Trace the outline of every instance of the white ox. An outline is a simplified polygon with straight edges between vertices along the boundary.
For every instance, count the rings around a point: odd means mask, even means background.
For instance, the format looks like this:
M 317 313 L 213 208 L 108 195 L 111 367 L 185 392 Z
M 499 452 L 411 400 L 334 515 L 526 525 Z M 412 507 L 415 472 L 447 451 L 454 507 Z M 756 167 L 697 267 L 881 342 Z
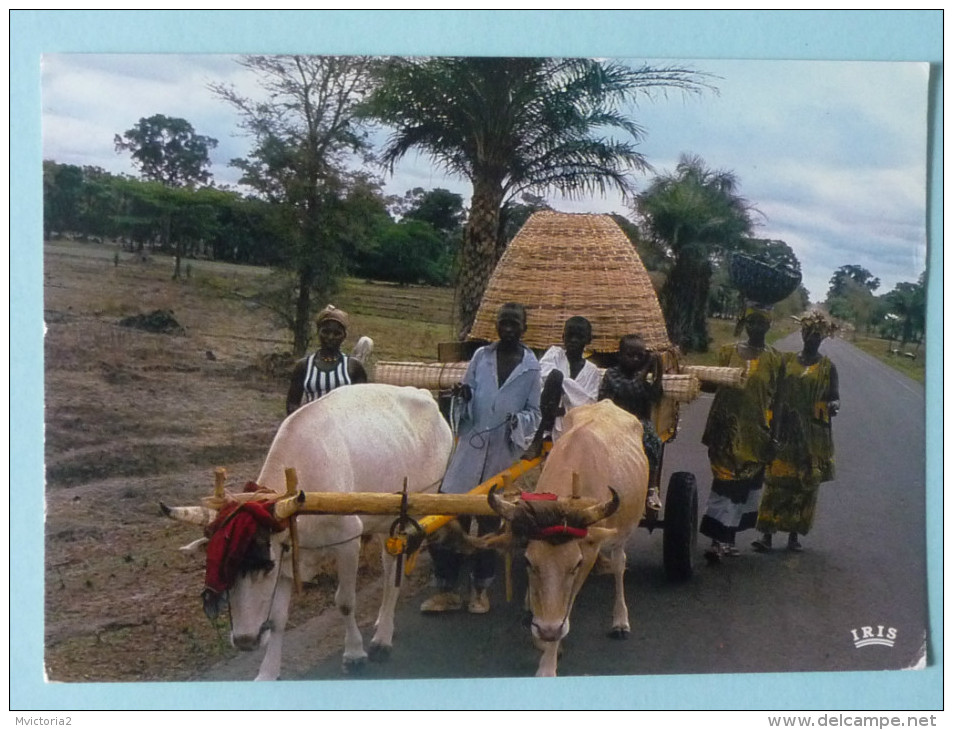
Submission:
M 569 633 L 569 618 L 575 599 L 601 551 L 608 553 L 615 586 L 610 637 L 627 638 L 630 628 L 624 594 L 625 544 L 643 516 L 648 482 L 648 464 L 642 445 L 642 425 L 638 419 L 606 399 L 597 403 L 574 408 L 565 416 L 565 431 L 548 455 L 535 490 L 535 497 L 547 493 L 563 497 L 572 496 L 574 476 L 578 483 L 578 496 L 604 500 L 599 504 L 585 510 L 559 507 L 555 502 L 537 499 L 508 503 L 492 492 L 488 499 L 496 511 L 509 522 L 514 536 L 527 539 L 528 601 L 532 617 L 531 629 L 536 646 L 543 651 L 536 676 L 555 676 L 560 642 Z
M 406 476 L 409 492 L 435 491 L 442 479 L 452 446 L 452 435 L 430 392 L 421 389 L 380 384 L 364 384 L 339 388 L 293 412 L 282 424 L 273 441 L 256 483 L 283 494 L 286 468 L 296 469 L 299 490 L 317 492 L 399 492 Z M 370 647 L 371 658 L 385 658 L 392 647 L 394 614 L 399 589 L 395 587 L 396 559 L 384 550 L 384 540 L 395 518 L 348 515 L 298 515 L 297 520 L 300 578 L 306 581 L 316 574 L 328 550 L 336 554 L 338 579 L 335 602 L 344 619 L 346 633 L 343 659 L 345 671 L 368 659 L 355 617 L 355 598 L 361 535 L 374 534 L 380 537 L 383 568 L 383 597 Z M 280 673 L 282 642 L 293 586 L 290 531 L 286 529 L 259 540 L 267 554 L 251 558 L 228 591 L 233 643 L 238 649 L 251 650 L 265 643 L 267 647 L 256 680 L 277 679 Z M 170 517 L 208 523 L 215 513 L 204 508 L 163 508 Z

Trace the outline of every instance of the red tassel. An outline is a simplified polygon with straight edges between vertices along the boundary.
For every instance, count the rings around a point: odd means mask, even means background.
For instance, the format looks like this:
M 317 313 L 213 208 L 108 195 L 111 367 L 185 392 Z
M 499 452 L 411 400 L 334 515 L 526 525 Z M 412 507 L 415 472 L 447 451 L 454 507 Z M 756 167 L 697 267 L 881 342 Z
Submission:
M 523 501 L 554 501 L 558 500 L 557 494 L 549 493 L 537 493 L 521 492 L 520 499 Z

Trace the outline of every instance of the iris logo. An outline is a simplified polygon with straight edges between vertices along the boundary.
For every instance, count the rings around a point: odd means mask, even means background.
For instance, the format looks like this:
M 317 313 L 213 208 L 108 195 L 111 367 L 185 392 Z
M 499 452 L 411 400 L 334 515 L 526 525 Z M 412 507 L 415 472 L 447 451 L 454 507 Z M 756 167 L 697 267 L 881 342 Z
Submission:
M 893 647 L 898 633 L 895 628 L 879 625 L 875 627 L 865 626 L 851 630 L 854 644 L 856 648 L 864 647 L 874 645 Z

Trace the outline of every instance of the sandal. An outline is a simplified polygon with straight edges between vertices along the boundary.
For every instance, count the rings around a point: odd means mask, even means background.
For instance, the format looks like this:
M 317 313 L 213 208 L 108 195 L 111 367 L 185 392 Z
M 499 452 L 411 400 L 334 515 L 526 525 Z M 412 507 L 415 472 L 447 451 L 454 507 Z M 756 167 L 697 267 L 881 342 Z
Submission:
M 772 548 L 772 540 L 770 534 L 764 533 L 762 537 L 752 542 L 752 546 L 754 550 L 761 553 L 770 551 Z
M 803 546 L 798 540 L 796 535 L 792 534 L 789 538 L 787 547 L 789 551 L 799 552 L 803 551 Z
M 704 556 L 709 565 L 713 565 L 719 563 L 721 559 L 723 551 L 723 546 L 716 541 L 713 541 L 711 547 L 704 551 Z
M 739 549 L 733 544 L 726 544 L 723 549 L 724 554 L 729 557 L 739 557 L 741 553 Z

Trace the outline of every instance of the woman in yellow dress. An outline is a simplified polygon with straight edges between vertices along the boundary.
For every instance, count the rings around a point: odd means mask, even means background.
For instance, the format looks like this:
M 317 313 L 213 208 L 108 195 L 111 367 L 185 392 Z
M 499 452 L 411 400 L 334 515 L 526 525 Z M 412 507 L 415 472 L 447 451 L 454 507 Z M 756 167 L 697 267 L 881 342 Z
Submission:
M 776 438 L 778 451 L 766 470 L 764 493 L 759 510 L 757 528 L 763 535 L 752 544 L 761 553 L 772 548 L 772 534 L 779 531 L 789 532 L 787 548 L 798 552 L 803 548 L 797 536 L 807 534 L 812 526 L 820 483 L 834 479 L 834 448 L 830 420 L 840 408 L 837 371 L 830 359 L 819 354 L 819 345 L 837 329 L 820 311 L 799 319 L 804 348 L 798 353 L 785 353 L 785 373 L 779 387 Z

